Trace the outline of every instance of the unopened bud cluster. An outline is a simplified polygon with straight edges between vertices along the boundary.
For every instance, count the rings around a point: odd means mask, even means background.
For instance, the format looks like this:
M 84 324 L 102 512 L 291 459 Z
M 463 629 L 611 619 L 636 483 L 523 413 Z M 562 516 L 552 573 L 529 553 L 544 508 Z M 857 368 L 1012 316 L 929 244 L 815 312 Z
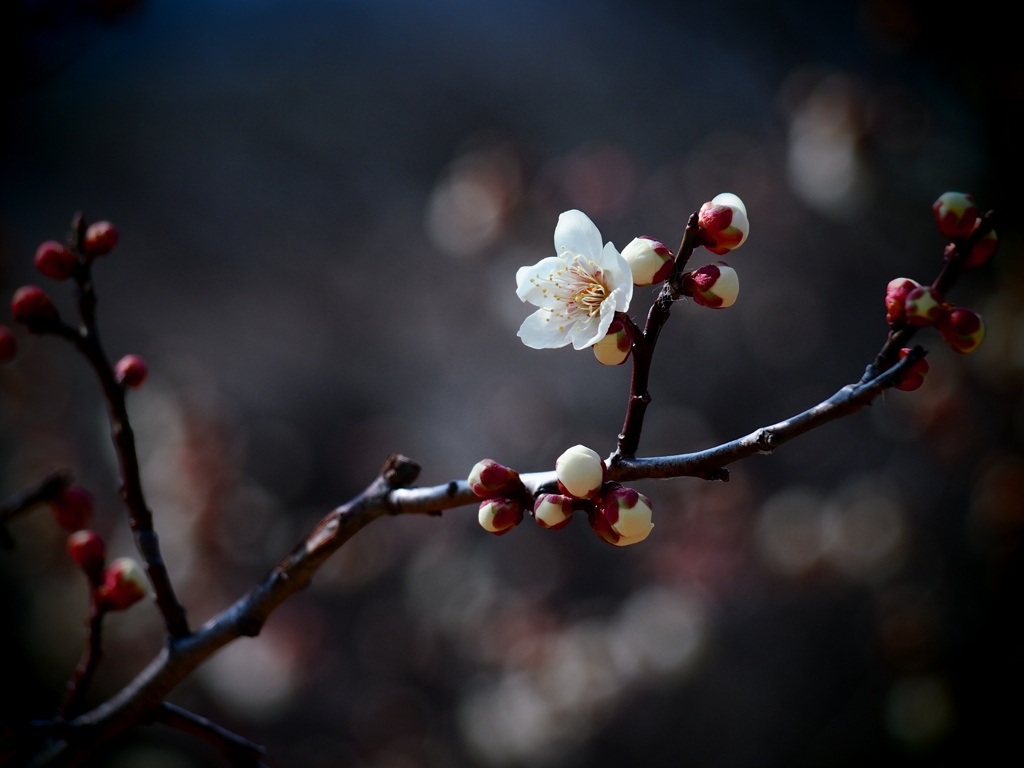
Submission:
M 923 285 L 910 278 L 900 277 L 889 281 L 885 295 L 886 321 L 894 332 L 906 327 L 919 328 L 934 326 L 950 348 L 959 354 L 969 354 L 980 346 L 985 336 L 985 325 L 981 316 L 972 310 L 947 303 L 940 292 L 941 278 L 932 285 Z M 946 192 L 931 206 L 939 232 L 952 241 L 945 251 L 945 258 L 954 266 L 969 268 L 984 264 L 995 251 L 997 240 L 994 230 L 980 231 L 981 226 L 987 226 L 970 195 L 957 192 Z M 928 363 L 922 358 L 909 367 L 896 387 L 911 392 L 921 386 L 928 371 Z M 910 349 L 901 349 L 898 360 L 903 359 L 910 353 Z
M 651 522 L 651 504 L 647 497 L 613 482 L 606 482 L 606 465 L 596 452 L 581 444 L 567 450 L 556 460 L 555 472 L 559 493 L 542 493 L 537 495 L 532 508 L 534 519 L 542 528 L 556 530 L 568 525 L 575 510 L 586 511 L 592 529 L 605 541 L 617 546 L 623 546 L 641 541 L 648 536 L 653 526 Z M 478 521 L 483 528 L 497 535 L 504 535 L 524 519 L 526 491 L 516 472 L 491 460 L 487 459 L 476 463 L 467 482 L 475 494 L 484 498 L 479 508 Z
M 998 244 L 998 237 L 994 229 L 990 229 L 980 236 L 979 229 L 983 224 L 983 220 L 972 196 L 968 194 L 957 192 L 946 192 L 937 199 L 931 208 L 940 233 L 951 240 L 954 246 L 947 253 L 947 258 L 958 258 L 963 268 L 971 268 L 979 266 L 988 261 L 994 253 Z
M 147 595 L 147 582 L 144 570 L 134 559 L 126 557 L 119 558 L 107 565 L 105 541 L 95 531 L 82 529 L 70 534 L 67 544 L 68 554 L 87 576 L 92 587 L 97 605 L 102 611 L 118 611 L 127 609 Z

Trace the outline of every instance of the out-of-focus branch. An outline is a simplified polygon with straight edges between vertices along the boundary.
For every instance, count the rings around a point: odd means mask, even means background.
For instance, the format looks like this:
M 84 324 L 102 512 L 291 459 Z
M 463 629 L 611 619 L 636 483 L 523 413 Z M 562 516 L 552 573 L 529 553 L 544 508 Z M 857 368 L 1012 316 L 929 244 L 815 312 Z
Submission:
M 155 720 L 163 724 L 201 738 L 214 746 L 237 768 L 261 768 L 265 765 L 260 759 L 267 753 L 265 748 L 219 726 L 206 718 L 194 714 L 172 704 L 165 702 L 157 712 Z
M 173 638 L 186 637 L 190 632 L 183 607 L 178 600 L 162 557 L 152 515 L 144 496 L 134 435 L 127 412 L 124 387 L 118 382 L 100 339 L 96 317 L 97 298 L 92 277 L 92 258 L 81 258 L 72 275 L 77 287 L 78 309 L 83 323 L 77 329 L 55 318 L 47 323 L 36 325 L 35 332 L 52 334 L 68 340 L 81 352 L 96 373 L 108 405 L 112 439 L 118 459 L 121 477 L 120 492 L 127 509 L 137 548 L 141 555 L 169 635 Z M 79 254 L 83 253 L 82 245 L 85 235 L 85 221 L 78 213 L 73 223 L 73 247 Z
M 6 524 L 11 520 L 29 511 L 36 505 L 50 501 L 71 484 L 72 476 L 66 472 L 54 472 L 49 475 L 40 483 L 36 487 L 16 493 L 0 503 L 0 547 L 9 550 L 14 547 L 14 542 L 6 528 Z

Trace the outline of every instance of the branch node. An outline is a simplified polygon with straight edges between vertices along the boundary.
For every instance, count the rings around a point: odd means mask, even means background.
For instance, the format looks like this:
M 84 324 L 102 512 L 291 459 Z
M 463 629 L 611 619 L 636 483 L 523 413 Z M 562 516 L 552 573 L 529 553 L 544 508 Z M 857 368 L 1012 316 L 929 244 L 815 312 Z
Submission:
M 772 453 L 775 447 L 774 435 L 772 431 L 765 428 L 758 429 L 755 439 L 755 443 L 758 449 L 759 453 L 766 454 Z
M 381 475 L 387 484 L 391 487 L 402 487 L 410 485 L 417 480 L 422 467 L 414 461 L 400 454 L 394 454 L 389 456 L 382 470 Z

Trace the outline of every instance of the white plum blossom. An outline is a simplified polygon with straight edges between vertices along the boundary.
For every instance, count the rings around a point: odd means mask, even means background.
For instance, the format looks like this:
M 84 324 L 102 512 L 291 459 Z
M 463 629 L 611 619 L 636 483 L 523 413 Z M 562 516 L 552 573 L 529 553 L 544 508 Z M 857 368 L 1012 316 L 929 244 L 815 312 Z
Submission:
M 632 297 L 633 283 L 630 268 L 611 242 L 603 245 L 600 231 L 587 216 L 577 209 L 560 214 L 554 235 L 556 256 L 546 258 L 532 266 L 520 268 L 517 273 L 517 294 L 521 300 L 539 307 L 520 327 L 518 335 L 528 347 L 539 349 L 563 347 L 571 342 L 576 350 L 587 348 L 604 338 L 616 312 L 626 312 Z

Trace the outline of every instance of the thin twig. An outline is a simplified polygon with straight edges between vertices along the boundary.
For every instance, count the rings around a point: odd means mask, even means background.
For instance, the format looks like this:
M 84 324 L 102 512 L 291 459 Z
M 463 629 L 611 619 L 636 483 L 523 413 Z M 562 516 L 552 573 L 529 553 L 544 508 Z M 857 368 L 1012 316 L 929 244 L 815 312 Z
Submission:
M 654 351 L 660 332 L 670 315 L 673 300 L 678 298 L 680 290 L 679 281 L 683 269 L 697 244 L 699 232 L 698 213 L 694 212 L 689 218 L 672 271 L 650 309 L 643 332 L 634 324 L 634 342 L 632 350 L 632 371 L 629 396 L 623 427 L 618 436 L 617 446 L 612 458 L 624 457 L 633 458 L 638 450 L 646 410 L 651 400 L 648 388 L 650 371 Z
M 36 487 L 15 493 L 0 503 L 0 547 L 7 550 L 14 549 L 14 542 L 6 528 L 7 523 L 17 517 L 28 512 L 36 505 L 50 501 L 71 484 L 73 475 L 64 471 L 58 471 L 50 474 L 41 482 Z
M 264 765 L 260 759 L 266 754 L 266 748 L 229 731 L 207 719 L 165 701 L 156 713 L 155 721 L 198 737 L 208 742 L 218 749 L 237 768 L 259 768 Z
M 76 267 L 73 275 L 77 288 L 78 307 L 82 322 L 81 328 L 73 328 L 56 317 L 29 328 L 34 332 L 55 335 L 70 341 L 83 355 L 96 373 L 108 406 L 112 437 L 119 464 L 121 477 L 120 492 L 127 509 L 137 548 L 141 555 L 154 591 L 156 603 L 163 616 L 168 633 L 173 638 L 187 637 L 190 632 L 183 607 L 178 600 L 162 557 L 152 515 L 144 497 L 134 436 L 126 408 L 124 387 L 116 380 L 111 364 L 101 343 L 96 316 L 97 297 L 92 278 L 92 260 L 84 256 Z M 77 214 L 73 223 L 72 247 L 81 258 L 85 226 L 81 214 Z

